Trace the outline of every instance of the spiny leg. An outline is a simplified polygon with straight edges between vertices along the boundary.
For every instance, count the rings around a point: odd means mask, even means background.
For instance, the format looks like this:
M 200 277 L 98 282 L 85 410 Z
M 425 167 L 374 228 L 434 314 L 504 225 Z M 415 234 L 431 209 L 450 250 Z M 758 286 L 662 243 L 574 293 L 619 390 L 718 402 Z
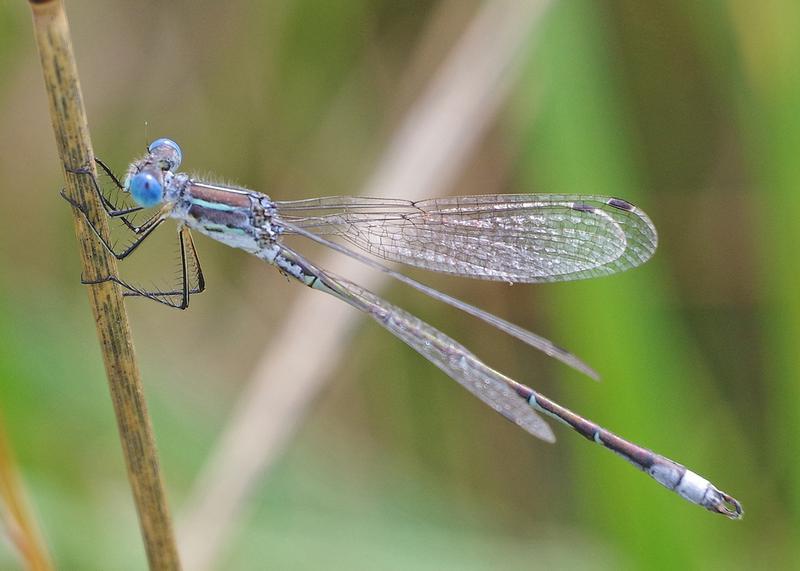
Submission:
M 106 250 L 119 260 L 123 260 L 135 251 L 166 218 L 166 214 L 161 211 L 147 222 L 148 227 L 144 228 L 140 236 L 124 250 L 120 252 L 115 251 L 113 247 L 101 233 L 88 216 L 84 206 L 75 201 L 62 190 L 60 195 L 82 214 L 87 223 Z M 168 299 L 162 299 L 158 297 L 163 292 L 151 292 L 137 287 L 122 280 L 117 276 L 112 275 L 97 279 L 81 279 L 81 283 L 85 285 L 91 285 L 110 281 L 118 284 L 124 289 L 123 296 L 141 296 L 175 308 L 184 309 L 188 303 L 177 304 Z
M 82 279 L 81 283 L 88 285 L 110 281 L 122 286 L 124 296 L 143 297 L 174 308 L 181 309 L 188 307 L 190 295 L 205 291 L 205 280 L 191 233 L 187 227 L 183 226 L 179 229 L 180 283 L 178 290 L 149 290 L 124 281 L 119 276 L 111 276 L 90 280 Z M 112 218 L 121 220 L 137 237 L 123 250 L 118 252 L 100 232 L 97 227 L 89 218 L 86 207 L 70 197 L 62 190 L 60 195 L 82 214 L 92 230 L 106 249 L 118 260 L 123 260 L 133 253 L 167 217 L 168 207 L 161 209 L 139 226 L 132 224 L 125 215 L 144 210 L 140 207 L 120 209 L 104 194 L 94 173 L 87 166 L 79 169 L 66 169 L 70 172 L 89 176 L 96 193 L 107 215 Z M 113 182 L 116 187 L 124 192 L 124 188 L 119 179 L 101 159 L 95 158 L 96 164 Z
M 119 190 L 124 190 L 124 186 L 108 165 L 98 157 L 95 157 L 95 163 L 103 170 L 105 174 L 111 178 L 115 185 Z
M 188 292 L 192 294 L 202 293 L 205 289 L 205 279 L 197 252 L 194 243 L 192 235 L 188 227 L 183 226 L 180 231 L 181 249 L 182 260 L 185 256 L 184 251 L 188 250 L 191 257 L 194 276 L 194 287 Z
M 181 274 L 179 289 L 167 291 L 158 291 L 156 295 L 167 296 L 174 296 L 181 295 L 185 300 L 188 306 L 188 296 L 201 293 L 205 290 L 205 279 L 191 233 L 188 227 L 182 226 L 179 231 L 179 247 Z
M 154 301 L 168 306 L 174 308 L 184 310 L 188 305 L 188 296 L 182 296 L 180 303 L 174 302 L 168 292 L 152 291 L 141 289 L 120 279 L 118 276 L 108 276 L 104 278 L 95 280 L 80 280 L 83 285 L 91 285 L 108 282 L 114 282 L 123 288 L 123 296 L 128 297 L 140 297 Z
M 97 177 L 91 169 L 87 167 L 83 167 L 76 169 L 67 169 L 70 173 L 88 176 L 92 183 L 94 189 L 107 215 L 113 218 L 118 218 L 131 230 L 138 233 L 137 227 L 125 216 L 140 211 L 144 208 L 137 206 L 120 209 L 106 196 L 100 187 Z M 117 189 L 125 192 L 124 187 L 120 182 L 118 178 L 105 163 L 98 158 L 95 158 L 95 162 L 103 171 L 106 175 L 110 177 Z
M 117 260 L 122 260 L 134 252 L 143 241 L 162 223 L 166 220 L 166 209 L 163 208 L 134 231 L 138 235 L 131 244 L 121 251 L 117 252 L 114 247 L 100 232 L 93 221 L 89 217 L 85 206 L 70 198 L 63 189 L 60 193 L 63 199 L 69 203 L 82 214 L 87 223 L 109 253 L 111 253 Z
M 205 288 L 205 281 L 190 231 L 187 227 L 182 227 L 179 232 L 179 239 L 181 266 L 181 277 L 179 289 L 170 291 L 152 290 L 147 290 L 131 284 L 122 280 L 116 276 L 109 276 L 95 280 L 80 280 L 83 284 L 88 285 L 101 283 L 110 281 L 116 283 L 123 288 L 123 295 L 127 297 L 140 297 L 152 300 L 170 307 L 183 310 L 188 307 L 191 295 L 203 292 Z M 190 265 L 192 270 L 193 278 L 190 278 Z

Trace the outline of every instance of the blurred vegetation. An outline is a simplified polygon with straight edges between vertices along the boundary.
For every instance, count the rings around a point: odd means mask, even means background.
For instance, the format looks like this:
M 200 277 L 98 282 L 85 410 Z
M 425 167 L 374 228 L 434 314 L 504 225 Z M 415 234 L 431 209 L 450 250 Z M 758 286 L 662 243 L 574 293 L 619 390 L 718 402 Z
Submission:
M 620 434 L 682 462 L 743 501 L 745 520 L 731 523 L 684 502 L 615 458 L 558 426 L 556 447 L 537 442 L 485 408 L 408 348 L 365 322 L 301 433 L 252 501 L 249 521 L 226 556 L 225 568 L 353 569 L 702 568 L 798 568 L 800 519 L 800 269 L 795 250 L 800 241 L 800 161 L 800 5 L 790 0 L 759 4 L 740 1 L 580 2 L 556 2 L 525 58 L 523 80 L 452 193 L 575 192 L 617 195 L 642 205 L 660 230 L 660 248 L 654 261 L 628 274 L 583 283 L 509 287 L 429 276 L 425 280 L 556 340 L 597 368 L 605 381 L 594 384 L 468 319 L 397 287 L 383 293 L 446 330 L 489 362 Z M 397 3 L 383 0 L 207 2 L 68 3 L 96 151 L 119 170 L 155 136 L 171 136 L 183 146 L 186 167 L 288 199 L 353 192 L 360 186 L 393 128 L 480 3 L 452 0 Z M 0 244 L 0 406 L 33 503 L 59 569 L 142 569 L 145 564 L 94 333 L 80 284 L 68 210 L 56 193 L 62 184 L 25 3 L 0 3 Z M 298 290 L 260 262 L 200 238 L 198 243 L 210 289 L 183 314 L 133 300 L 129 306 L 172 505 L 177 512 L 260 351 Z M 6 542 L 0 542 L 0 569 L 19 565 Z

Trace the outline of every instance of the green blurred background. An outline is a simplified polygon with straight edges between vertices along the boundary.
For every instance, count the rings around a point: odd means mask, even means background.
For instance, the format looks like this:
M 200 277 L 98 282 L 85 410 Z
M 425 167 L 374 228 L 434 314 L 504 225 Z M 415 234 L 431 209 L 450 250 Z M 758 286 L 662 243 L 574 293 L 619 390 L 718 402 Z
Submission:
M 217 565 L 226 569 L 443 569 L 800 568 L 800 267 L 795 254 L 800 241 L 800 5 L 795 1 L 564 1 L 554 3 L 521 55 L 522 76 L 450 193 L 579 192 L 622 196 L 645 208 L 659 229 L 660 246 L 654 261 L 628 274 L 573 284 L 512 287 L 413 274 L 557 341 L 597 368 L 604 380 L 597 385 L 474 321 L 397 286 L 382 294 L 442 328 L 504 371 L 613 430 L 687 465 L 741 500 L 747 513 L 741 523 L 715 517 L 671 494 L 618 459 L 557 425 L 555 447 L 537 441 L 491 412 L 411 350 L 370 323 L 362 323 L 298 434 L 248 502 L 248 513 Z M 68 9 L 96 152 L 119 170 L 155 136 L 171 136 L 184 147 L 185 167 L 286 199 L 357 192 L 400 120 L 482 4 L 475 1 L 285 0 L 264 2 L 69 2 Z M 146 566 L 86 295 L 81 288 L 70 211 L 56 194 L 62 183 L 26 2 L 0 3 L 0 408 L 48 544 L 60 569 L 140 569 Z M 134 300 L 128 304 L 173 512 L 180 515 L 194 480 L 268 339 L 275 335 L 288 306 L 308 295 L 257 260 L 198 237 L 209 289 L 185 313 Z M 19 566 L 7 542 L 0 543 L 0 569 Z

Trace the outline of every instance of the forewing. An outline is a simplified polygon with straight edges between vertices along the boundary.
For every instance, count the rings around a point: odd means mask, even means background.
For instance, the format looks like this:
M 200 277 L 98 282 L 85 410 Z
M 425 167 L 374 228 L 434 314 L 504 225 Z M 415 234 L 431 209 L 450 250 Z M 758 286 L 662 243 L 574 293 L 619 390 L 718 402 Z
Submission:
M 356 197 L 334 197 L 276 203 L 280 217 L 311 232 L 322 235 L 337 235 L 363 250 L 381 258 L 444 273 L 509 282 L 541 282 L 574 280 L 600 276 L 623 271 L 640 265 L 652 256 L 657 244 L 657 234 L 652 223 L 643 211 L 623 200 L 600 196 L 523 194 L 519 195 L 490 195 L 442 198 L 418 201 Z

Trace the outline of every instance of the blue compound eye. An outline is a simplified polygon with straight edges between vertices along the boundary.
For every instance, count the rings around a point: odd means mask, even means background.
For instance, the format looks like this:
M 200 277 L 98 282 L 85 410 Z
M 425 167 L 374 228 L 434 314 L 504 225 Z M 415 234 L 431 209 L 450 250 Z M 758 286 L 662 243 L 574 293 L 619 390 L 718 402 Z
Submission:
M 140 172 L 132 177 L 128 186 L 131 195 L 137 204 L 145 208 L 154 206 L 163 201 L 163 186 L 155 176 L 148 172 Z
M 166 162 L 170 171 L 178 168 L 182 161 L 182 152 L 177 143 L 170 139 L 166 138 L 161 138 L 154 141 L 149 145 L 148 150 L 149 154 L 157 154 L 159 159 Z

